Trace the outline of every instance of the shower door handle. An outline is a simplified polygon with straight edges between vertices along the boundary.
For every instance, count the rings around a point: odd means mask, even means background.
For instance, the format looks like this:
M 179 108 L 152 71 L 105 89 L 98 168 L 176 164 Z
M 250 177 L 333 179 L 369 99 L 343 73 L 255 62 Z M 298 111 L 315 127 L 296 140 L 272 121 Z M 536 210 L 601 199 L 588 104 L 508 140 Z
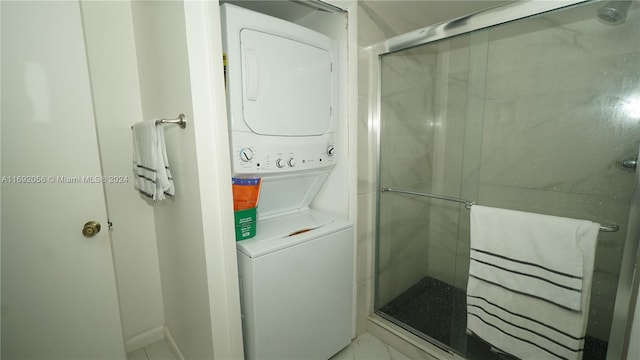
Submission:
M 637 159 L 627 159 L 622 161 L 622 166 L 628 169 L 636 169 L 637 165 Z

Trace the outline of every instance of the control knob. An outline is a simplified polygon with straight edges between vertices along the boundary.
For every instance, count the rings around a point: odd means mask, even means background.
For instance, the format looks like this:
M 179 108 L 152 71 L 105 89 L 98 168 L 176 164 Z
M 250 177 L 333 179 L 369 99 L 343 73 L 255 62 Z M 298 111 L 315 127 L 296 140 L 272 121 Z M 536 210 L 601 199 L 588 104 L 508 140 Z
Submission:
M 254 154 L 252 150 L 249 148 L 242 148 L 240 151 L 240 157 L 241 161 L 246 162 L 247 162 L 253 159 Z
M 296 164 L 297 163 L 295 159 L 294 158 L 290 158 L 288 161 L 288 166 L 290 167 L 294 167 Z
M 326 153 L 329 157 L 333 157 L 335 153 L 335 146 L 333 145 L 328 145 L 326 152 Z
M 276 160 L 276 164 L 277 168 L 283 168 L 286 164 L 285 160 L 281 158 L 279 158 Z

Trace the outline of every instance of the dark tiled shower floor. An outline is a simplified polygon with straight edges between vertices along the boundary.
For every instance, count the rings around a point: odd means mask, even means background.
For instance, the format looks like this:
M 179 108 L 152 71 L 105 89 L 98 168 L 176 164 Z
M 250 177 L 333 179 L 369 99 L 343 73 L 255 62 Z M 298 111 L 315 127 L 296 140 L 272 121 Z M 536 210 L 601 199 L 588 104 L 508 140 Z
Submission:
M 384 306 L 379 311 L 421 333 L 464 354 L 468 359 L 487 360 L 494 360 L 504 359 L 492 352 L 487 344 L 475 337 L 466 335 L 466 298 L 464 290 L 459 289 L 433 278 L 425 277 L 425 278 Z M 606 360 L 607 343 L 587 335 L 583 360 Z M 463 348 L 466 339 L 466 352 Z

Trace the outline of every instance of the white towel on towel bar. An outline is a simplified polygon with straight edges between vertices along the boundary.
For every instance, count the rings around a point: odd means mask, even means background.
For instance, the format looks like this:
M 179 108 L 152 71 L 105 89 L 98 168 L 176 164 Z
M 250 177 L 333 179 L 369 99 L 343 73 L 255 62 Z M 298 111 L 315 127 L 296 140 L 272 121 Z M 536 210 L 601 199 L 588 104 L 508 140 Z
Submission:
M 596 241 L 600 224 L 585 221 L 474 205 L 471 210 L 471 256 L 467 291 L 468 329 L 500 351 L 525 359 L 581 359 L 584 345 Z
M 150 198 L 155 201 L 165 200 L 165 195 L 171 196 L 175 195 L 175 189 L 169 166 L 164 137 L 164 127 L 156 125 L 156 120 L 148 120 L 134 124 L 132 131 L 133 135 L 133 158 L 134 186 L 143 195 Z
M 583 295 L 584 251 L 594 252 L 599 225 L 589 221 L 473 205 L 471 211 L 471 265 L 475 276 L 485 281 L 493 283 L 513 291 L 540 298 L 573 311 L 582 312 L 581 301 Z M 581 250 L 582 245 L 589 247 Z

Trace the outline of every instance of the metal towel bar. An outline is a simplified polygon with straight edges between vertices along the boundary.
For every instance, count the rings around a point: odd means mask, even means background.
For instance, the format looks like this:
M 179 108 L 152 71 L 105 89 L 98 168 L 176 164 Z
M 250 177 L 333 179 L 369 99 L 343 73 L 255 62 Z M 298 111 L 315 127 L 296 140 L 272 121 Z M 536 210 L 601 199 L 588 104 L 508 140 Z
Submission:
M 185 116 L 184 114 L 180 114 L 177 118 L 170 119 L 166 119 L 162 118 L 163 119 L 157 119 L 155 122 L 156 125 L 165 124 L 175 124 L 179 125 L 180 128 L 185 129 L 186 127 L 186 123 Z M 130 127 L 133 129 L 133 126 Z
M 470 209 L 475 203 L 470 201 L 453 197 L 428 193 L 424 193 L 404 190 L 389 188 L 383 188 L 381 192 L 392 192 L 405 194 L 425 197 L 434 198 L 442 200 L 456 202 L 465 204 L 465 208 Z
M 159 119 L 155 121 L 156 125 L 163 124 L 175 124 L 179 125 L 182 129 L 186 128 L 186 124 L 185 115 L 181 114 L 177 117 L 179 118 L 171 119 Z
M 438 199 L 448 201 L 460 203 L 464 204 L 466 209 L 470 210 L 472 206 L 477 203 L 466 200 L 444 195 L 440 195 L 436 194 L 426 193 L 404 190 L 391 188 L 384 188 L 380 190 L 383 192 L 392 192 L 405 194 L 410 195 L 420 196 Z M 599 229 L 600 232 L 616 232 L 619 230 L 619 226 L 616 224 L 609 225 L 601 225 Z

